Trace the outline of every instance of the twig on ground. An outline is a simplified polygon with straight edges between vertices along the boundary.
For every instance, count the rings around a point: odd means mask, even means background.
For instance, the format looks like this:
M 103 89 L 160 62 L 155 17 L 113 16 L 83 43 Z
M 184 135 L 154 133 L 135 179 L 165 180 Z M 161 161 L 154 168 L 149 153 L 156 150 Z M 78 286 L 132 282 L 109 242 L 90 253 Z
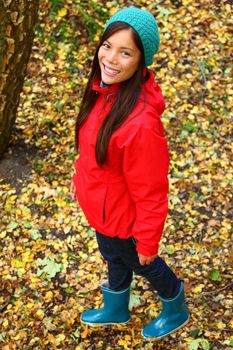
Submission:
M 227 289 L 233 285 L 233 282 L 230 283 L 224 287 L 222 288 L 211 291 L 201 293 L 205 295 L 206 293 L 206 295 L 209 294 L 215 294 L 223 291 Z
M 197 51 L 192 39 L 190 37 L 189 39 L 190 43 L 194 51 L 195 57 L 196 55 L 197 62 L 201 72 L 204 82 L 204 84 L 205 88 L 203 93 L 202 94 L 202 100 L 203 102 L 203 97 L 205 93 L 208 89 L 206 85 L 207 81 L 205 73 L 205 70 L 202 64 L 200 59 L 199 59 Z

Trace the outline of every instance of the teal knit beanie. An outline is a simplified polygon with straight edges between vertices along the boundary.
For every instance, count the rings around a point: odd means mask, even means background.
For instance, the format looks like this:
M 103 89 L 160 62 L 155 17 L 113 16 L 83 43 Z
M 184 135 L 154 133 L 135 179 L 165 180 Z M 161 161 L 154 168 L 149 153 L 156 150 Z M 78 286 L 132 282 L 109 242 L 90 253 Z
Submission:
M 145 68 L 153 63 L 153 58 L 154 54 L 158 51 L 160 42 L 160 38 L 157 24 L 155 19 L 151 13 L 145 10 L 140 9 L 132 7 L 130 7 L 119 11 L 112 16 L 107 23 L 105 29 L 106 30 L 109 25 L 113 23 L 118 21 L 126 23 L 132 27 L 138 34 L 141 40 L 144 50 L 144 58 Z

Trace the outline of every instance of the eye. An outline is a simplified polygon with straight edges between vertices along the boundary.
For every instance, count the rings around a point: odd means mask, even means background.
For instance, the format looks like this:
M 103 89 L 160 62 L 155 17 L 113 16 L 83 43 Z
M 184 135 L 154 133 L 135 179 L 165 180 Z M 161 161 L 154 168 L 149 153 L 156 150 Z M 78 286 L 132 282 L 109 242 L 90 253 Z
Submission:
M 110 48 L 110 45 L 106 42 L 105 41 L 102 45 L 102 47 L 106 48 Z
M 129 52 L 125 51 L 122 51 L 122 55 L 127 57 L 130 56 L 131 56 Z

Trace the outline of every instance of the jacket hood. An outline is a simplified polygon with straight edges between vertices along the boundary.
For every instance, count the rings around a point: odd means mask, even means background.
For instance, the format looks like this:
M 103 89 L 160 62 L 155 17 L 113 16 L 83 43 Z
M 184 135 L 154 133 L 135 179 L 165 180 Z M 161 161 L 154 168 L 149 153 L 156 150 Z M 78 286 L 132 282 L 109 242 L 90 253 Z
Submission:
M 143 99 L 144 103 L 145 103 L 151 106 L 160 117 L 163 113 L 165 109 L 166 105 L 165 100 L 163 96 L 162 91 L 160 87 L 156 82 L 154 73 L 150 70 L 148 68 L 148 72 L 150 73 L 149 79 L 143 84 L 142 91 L 140 98 L 141 99 Z

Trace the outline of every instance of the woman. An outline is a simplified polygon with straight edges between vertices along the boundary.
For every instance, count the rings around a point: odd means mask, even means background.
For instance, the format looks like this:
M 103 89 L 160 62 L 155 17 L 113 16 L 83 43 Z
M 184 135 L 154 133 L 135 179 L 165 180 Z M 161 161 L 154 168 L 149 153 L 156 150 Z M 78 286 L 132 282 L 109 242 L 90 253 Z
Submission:
M 181 327 L 188 322 L 189 314 L 184 301 L 184 286 L 174 273 L 158 255 L 158 249 L 168 209 L 168 178 L 169 154 L 160 117 L 165 108 L 165 103 L 160 87 L 156 84 L 153 73 L 146 67 L 152 64 L 154 55 L 159 49 L 159 33 L 155 19 L 149 12 L 135 8 L 126 8 L 116 13 L 108 22 L 94 56 L 92 69 L 82 102 L 76 125 L 76 144 L 80 151 L 80 155 L 75 164 L 76 170 L 71 187 L 71 194 L 78 199 L 80 205 L 90 224 L 95 230 L 100 251 L 108 265 L 108 281 L 101 284 L 105 307 L 82 313 L 81 322 L 91 325 L 125 324 L 130 320 L 128 308 L 132 275 L 133 271 L 147 279 L 158 293 L 163 306 L 161 314 L 143 329 L 142 334 L 145 338 L 161 338 Z

